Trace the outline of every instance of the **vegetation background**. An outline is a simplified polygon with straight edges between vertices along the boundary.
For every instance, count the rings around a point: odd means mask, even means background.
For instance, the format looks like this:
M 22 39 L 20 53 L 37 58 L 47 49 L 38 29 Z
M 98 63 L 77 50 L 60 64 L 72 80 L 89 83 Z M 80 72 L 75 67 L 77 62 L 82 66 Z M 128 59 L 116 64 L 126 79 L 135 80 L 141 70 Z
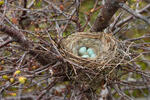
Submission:
M 150 96 L 150 90 L 150 0 L 5 0 L 1 0 L 0 3 L 0 65 L 0 99 L 3 100 L 132 100 L 137 99 L 141 100 L 145 98 L 149 100 Z M 104 95 L 101 88 L 98 88 L 94 93 L 91 89 L 84 91 L 84 86 L 66 78 L 68 74 L 66 75 L 63 68 L 62 69 L 62 64 L 67 66 L 66 62 L 62 59 L 58 48 L 60 43 L 62 39 L 76 32 L 84 32 L 82 31 L 101 32 L 110 33 L 119 40 L 124 42 L 125 44 L 132 43 L 131 50 L 135 51 L 132 54 L 133 59 L 126 65 L 118 65 L 122 70 L 117 72 L 120 74 L 117 79 L 112 81 L 104 87 L 105 94 Z

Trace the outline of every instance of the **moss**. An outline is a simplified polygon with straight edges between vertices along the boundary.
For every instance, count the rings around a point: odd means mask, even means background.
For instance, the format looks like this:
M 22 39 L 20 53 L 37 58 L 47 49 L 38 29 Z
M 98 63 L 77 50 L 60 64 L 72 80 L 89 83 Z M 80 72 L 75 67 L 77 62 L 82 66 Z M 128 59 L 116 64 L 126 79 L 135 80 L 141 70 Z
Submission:
M 147 64 L 143 62 L 137 62 L 138 65 L 140 65 L 142 70 L 145 70 L 147 68 Z

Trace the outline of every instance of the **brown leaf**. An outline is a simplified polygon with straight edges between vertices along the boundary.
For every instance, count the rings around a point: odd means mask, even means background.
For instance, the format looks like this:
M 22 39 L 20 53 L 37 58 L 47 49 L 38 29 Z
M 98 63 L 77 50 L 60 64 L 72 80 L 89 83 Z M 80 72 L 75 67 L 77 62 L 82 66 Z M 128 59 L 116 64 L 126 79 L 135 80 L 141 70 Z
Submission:
M 62 4 L 59 6 L 60 10 L 64 11 L 62 10 L 64 10 L 64 6 Z
M 12 18 L 12 23 L 14 24 L 18 24 L 18 22 L 17 18 Z
M 0 65 L 0 71 L 4 70 L 3 69 L 2 65 L 1 67 Z

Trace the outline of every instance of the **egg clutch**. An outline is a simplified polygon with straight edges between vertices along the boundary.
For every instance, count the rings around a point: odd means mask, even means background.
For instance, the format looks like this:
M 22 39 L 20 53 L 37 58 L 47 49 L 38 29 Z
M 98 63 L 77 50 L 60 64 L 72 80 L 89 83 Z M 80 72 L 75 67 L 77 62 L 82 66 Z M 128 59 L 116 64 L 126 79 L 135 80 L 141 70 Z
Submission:
M 84 46 L 82 46 L 81 48 L 80 46 L 79 52 L 79 56 L 81 56 L 83 58 L 96 58 L 96 55 L 93 49 L 92 48 L 88 48 Z

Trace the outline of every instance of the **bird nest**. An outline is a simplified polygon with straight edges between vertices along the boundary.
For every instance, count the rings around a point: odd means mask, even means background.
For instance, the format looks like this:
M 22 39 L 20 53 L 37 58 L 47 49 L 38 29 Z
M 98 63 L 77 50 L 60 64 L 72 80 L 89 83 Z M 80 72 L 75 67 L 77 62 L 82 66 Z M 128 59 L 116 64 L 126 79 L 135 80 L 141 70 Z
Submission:
M 116 71 L 117 70 L 115 70 L 118 65 L 125 62 L 126 55 L 120 45 L 121 45 L 119 41 L 114 38 L 111 34 L 99 33 L 82 32 L 78 32 L 71 35 L 64 39 L 63 39 L 61 44 L 64 57 L 71 65 L 74 73 L 70 77 L 74 79 L 76 79 L 76 81 L 90 85 L 95 86 L 95 84 L 99 84 L 107 77 L 111 76 L 111 78 L 115 77 Z M 83 48 L 83 47 L 87 49 L 92 49 L 95 55 L 94 57 L 83 57 L 80 53 L 80 49 Z

